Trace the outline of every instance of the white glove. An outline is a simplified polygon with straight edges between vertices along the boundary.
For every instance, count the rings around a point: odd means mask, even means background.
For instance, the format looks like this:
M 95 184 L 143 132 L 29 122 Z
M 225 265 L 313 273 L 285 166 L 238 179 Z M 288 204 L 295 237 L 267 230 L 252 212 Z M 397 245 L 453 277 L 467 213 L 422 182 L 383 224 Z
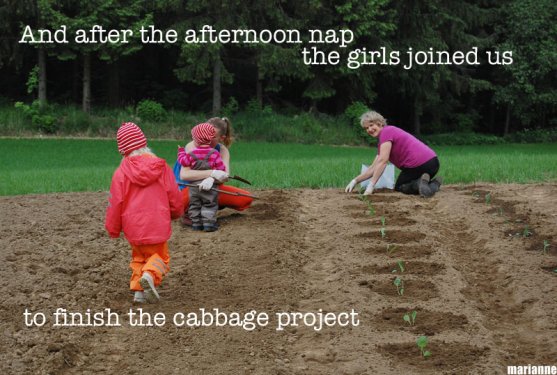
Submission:
M 356 179 L 354 179 L 350 181 L 350 183 L 346 186 L 345 191 L 347 193 L 348 193 L 352 192 L 357 183 Z
M 365 190 L 363 194 L 364 195 L 371 195 L 373 193 L 374 189 L 374 185 L 370 183 L 369 184 Z
M 209 177 L 205 179 L 198 185 L 199 189 L 203 191 L 207 191 L 211 189 L 215 181 L 213 177 Z
M 225 171 L 217 170 L 212 170 L 210 176 L 216 180 L 221 183 L 226 181 L 228 179 L 229 175 Z

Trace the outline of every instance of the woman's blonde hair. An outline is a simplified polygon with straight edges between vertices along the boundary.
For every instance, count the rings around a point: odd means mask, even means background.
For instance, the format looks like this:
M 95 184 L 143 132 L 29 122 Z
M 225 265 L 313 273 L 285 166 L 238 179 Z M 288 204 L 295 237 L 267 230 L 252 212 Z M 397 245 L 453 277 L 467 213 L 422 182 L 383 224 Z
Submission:
M 225 117 L 219 118 L 221 117 L 214 117 L 207 120 L 207 122 L 215 127 L 218 131 L 221 136 L 224 136 L 224 140 L 222 142 L 226 147 L 230 147 L 233 141 L 232 132 L 232 127 L 231 123 L 229 119 Z
M 364 124 L 368 122 L 376 122 L 384 126 L 388 123 L 387 122 L 386 120 L 382 115 L 375 111 L 368 111 L 363 114 L 360 118 L 360 124 L 363 128 L 365 126 Z

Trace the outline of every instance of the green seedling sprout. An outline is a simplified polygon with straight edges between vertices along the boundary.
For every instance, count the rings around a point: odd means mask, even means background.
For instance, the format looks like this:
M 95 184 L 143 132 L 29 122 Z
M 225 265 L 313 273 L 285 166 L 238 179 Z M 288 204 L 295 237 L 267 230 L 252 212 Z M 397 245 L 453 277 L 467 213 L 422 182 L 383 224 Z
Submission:
M 405 271 L 405 265 L 403 261 L 397 261 L 398 271 L 396 268 L 392 270 L 392 273 L 395 273 L 399 271 L 402 273 Z
M 375 210 L 372 203 L 369 200 L 368 202 L 368 213 L 370 216 L 374 216 L 375 214 Z
M 487 204 L 491 204 L 491 194 L 489 193 L 488 192 L 485 196 L 485 203 Z
M 384 227 L 383 226 L 380 230 L 381 236 L 383 239 L 386 235 L 386 231 Z
M 381 223 L 384 228 L 385 225 L 385 217 L 383 216 L 381 216 L 380 221 L 381 219 Z
M 387 244 L 387 252 L 388 254 L 392 254 L 397 248 L 397 245 L 389 244 Z
M 402 296 L 404 292 L 404 282 L 400 277 L 396 277 L 393 283 L 396 287 L 397 289 L 397 293 Z
M 417 314 L 417 310 L 416 312 L 415 310 L 410 313 L 404 314 L 403 319 L 406 322 L 410 325 L 413 326 L 415 323 L 416 318 Z
M 543 254 L 547 254 L 548 249 L 550 246 L 550 242 L 548 240 L 544 240 L 543 243 L 543 251 L 542 249 Z
M 522 233 L 523 237 L 529 237 L 533 234 L 532 233 L 529 228 L 527 224 L 524 229 Z
M 431 352 L 427 350 L 426 349 L 428 343 L 428 339 L 427 336 L 420 336 L 416 341 L 416 343 L 418 347 L 420 350 L 422 357 L 426 358 L 431 356 Z

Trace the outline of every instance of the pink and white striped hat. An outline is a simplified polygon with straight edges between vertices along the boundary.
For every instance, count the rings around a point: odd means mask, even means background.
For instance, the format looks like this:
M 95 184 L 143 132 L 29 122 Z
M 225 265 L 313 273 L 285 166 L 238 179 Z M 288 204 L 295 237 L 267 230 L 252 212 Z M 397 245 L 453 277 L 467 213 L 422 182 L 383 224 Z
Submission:
M 121 125 L 117 132 L 117 138 L 118 150 L 123 156 L 127 155 L 133 151 L 147 146 L 147 141 L 145 136 L 141 129 L 135 124 L 131 122 L 126 122 Z
M 206 123 L 201 123 L 192 128 L 191 135 L 197 147 L 202 146 L 209 145 L 215 137 L 216 133 L 215 129 L 212 124 Z

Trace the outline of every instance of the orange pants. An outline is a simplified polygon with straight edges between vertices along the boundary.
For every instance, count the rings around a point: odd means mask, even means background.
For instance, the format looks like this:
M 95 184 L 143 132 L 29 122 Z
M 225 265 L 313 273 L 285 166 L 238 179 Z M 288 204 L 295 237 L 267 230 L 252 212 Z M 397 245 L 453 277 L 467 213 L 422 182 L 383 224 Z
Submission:
M 250 207 L 253 200 L 254 199 L 249 197 L 232 195 L 224 193 L 219 193 L 218 198 L 218 204 L 219 208 L 230 208 L 239 211 L 245 210 Z M 248 191 L 232 186 L 224 185 L 217 185 L 216 187 L 220 190 L 222 190 L 235 193 L 250 194 Z M 182 191 L 184 207 L 186 208 L 186 213 L 189 206 L 189 188 L 185 187 Z
M 130 289 L 134 291 L 144 291 L 139 282 L 144 272 L 149 272 L 153 277 L 155 285 L 156 286 L 160 285 L 165 274 L 169 272 L 170 269 L 168 265 L 170 259 L 167 242 L 149 245 L 131 245 L 132 251 L 132 259 L 130 263 L 130 267 L 132 270 L 132 274 L 130 282 Z

